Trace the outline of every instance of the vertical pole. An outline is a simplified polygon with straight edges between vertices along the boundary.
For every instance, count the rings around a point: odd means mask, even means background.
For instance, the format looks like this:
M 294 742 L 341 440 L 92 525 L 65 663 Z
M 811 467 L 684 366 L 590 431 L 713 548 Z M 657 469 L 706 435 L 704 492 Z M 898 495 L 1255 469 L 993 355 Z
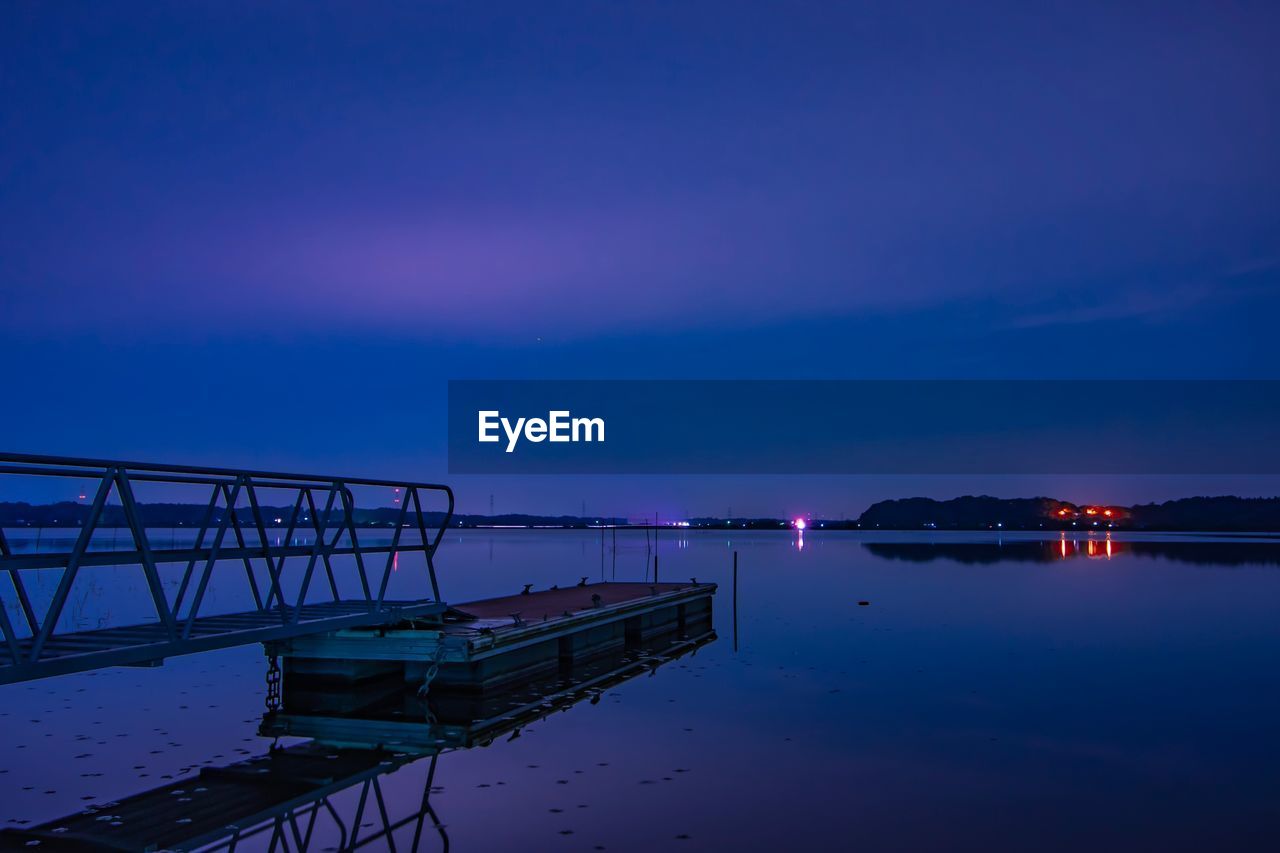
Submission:
M 733 649 L 736 653 L 738 649 L 738 552 L 734 550 L 733 557 L 732 588 L 732 608 L 733 630 Z
M 616 534 L 617 532 L 617 523 L 615 519 L 612 525 L 612 555 L 611 559 L 612 565 L 612 579 L 616 581 L 616 568 L 617 546 Z
M 654 583 L 657 583 L 658 579 L 657 573 L 658 569 L 657 565 L 658 561 L 659 548 L 658 543 L 659 532 L 658 521 L 659 517 L 657 512 L 655 512 L 653 546 L 654 544 L 654 557 L 653 561 L 654 567 Z
M 647 522 L 642 525 L 646 536 L 646 559 L 644 580 L 647 582 L 649 573 L 649 562 L 651 555 L 650 532 Z

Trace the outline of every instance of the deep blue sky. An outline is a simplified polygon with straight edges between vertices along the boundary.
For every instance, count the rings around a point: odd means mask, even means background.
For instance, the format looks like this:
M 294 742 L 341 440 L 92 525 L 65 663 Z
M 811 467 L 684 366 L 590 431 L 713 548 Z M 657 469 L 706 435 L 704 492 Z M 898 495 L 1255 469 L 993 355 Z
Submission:
M 1280 9 L 1273 3 L 792 3 L 220 4 L 6 4 L 0 12 L 0 352 L 5 372 L 0 448 L 444 479 L 443 381 L 450 377 L 1280 377 L 1273 328 L 1280 302 Z M 988 491 L 1124 501 L 1203 491 L 1280 492 L 1275 481 L 867 479 L 458 479 L 464 510 L 507 509 L 609 512 L 856 512 L 875 497 Z

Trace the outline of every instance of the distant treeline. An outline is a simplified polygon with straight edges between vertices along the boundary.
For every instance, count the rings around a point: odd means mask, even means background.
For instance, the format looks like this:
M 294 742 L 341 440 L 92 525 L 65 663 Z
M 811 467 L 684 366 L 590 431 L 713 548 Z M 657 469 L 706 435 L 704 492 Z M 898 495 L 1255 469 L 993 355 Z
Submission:
M 1168 531 L 1280 531 L 1280 498 L 1196 497 L 1128 507 L 1100 508 L 1114 511 L 1114 517 L 1108 518 L 1087 508 L 1045 497 L 1022 499 L 1003 499 L 986 496 L 968 496 L 944 501 L 920 498 L 881 501 L 871 506 L 859 519 L 861 529 L 908 530 L 930 529 L 949 530 L 976 530 L 995 529 L 1018 530 L 1065 530 L 1100 529 Z
M 635 522 L 622 517 L 518 514 L 455 514 L 450 523 L 451 527 L 469 528 L 484 527 L 542 527 L 578 529 L 606 526 L 631 527 L 651 527 L 654 523 L 646 521 Z M 90 509 L 88 503 L 64 502 L 36 505 L 24 502 L 0 502 L 0 527 L 79 527 L 87 521 Z M 138 510 L 143 524 L 148 527 L 199 527 L 203 522 L 208 505 L 170 503 L 139 504 Z M 771 518 L 738 518 L 732 519 L 701 518 L 689 520 L 687 527 L 732 527 L 736 529 L 777 529 L 789 527 L 790 521 Z M 399 506 L 376 508 L 356 508 L 352 515 L 356 527 L 394 527 L 401 518 Z M 289 524 L 293 507 L 263 506 L 259 509 L 264 523 L 271 528 Z M 127 523 L 122 506 L 112 504 L 105 507 L 99 527 L 126 527 Z M 256 524 L 252 507 L 239 505 L 235 510 L 237 519 L 246 527 Z M 438 527 L 445 515 L 440 511 L 424 512 L 423 517 L 428 528 Z M 330 511 L 327 528 L 344 522 L 340 507 Z M 304 510 L 297 518 L 299 528 L 312 526 L 310 513 Z M 223 506 L 213 511 L 213 524 L 220 523 L 227 511 Z M 856 521 L 828 522 L 827 526 L 856 528 Z M 404 520 L 409 525 L 417 524 L 412 507 Z M 665 519 L 659 523 L 664 528 L 673 526 L 674 522 Z
M 1004 499 L 987 496 L 967 496 L 943 501 L 926 498 L 887 500 L 872 505 L 857 520 L 808 519 L 809 529 L 918 530 L 1074 530 L 1097 529 L 1171 531 L 1280 531 L 1280 498 L 1198 497 L 1127 507 L 1085 507 L 1049 498 Z M 644 527 L 650 522 L 633 523 L 622 517 L 516 514 L 491 515 L 455 514 L 451 527 L 531 527 L 584 528 L 601 526 Z M 87 503 L 64 502 L 40 505 L 19 502 L 0 502 L 0 527 L 76 527 L 85 524 L 90 508 Z M 143 523 L 149 527 L 189 527 L 201 525 L 208 507 L 196 504 L 152 503 L 138 505 Z M 791 527 L 792 519 L 698 517 L 680 521 L 678 526 L 699 529 L 777 530 Z M 352 518 L 358 527 L 393 527 L 401 518 L 400 507 L 356 508 Z M 262 521 L 269 527 L 288 525 L 293 507 L 261 507 Z M 126 526 L 122 507 L 109 504 L 99 525 L 105 527 Z M 252 509 L 244 505 L 234 510 L 242 526 L 256 524 Z M 438 526 L 445 516 L 439 511 L 423 513 L 428 527 Z M 325 527 L 343 523 L 341 509 L 333 509 Z M 309 511 L 304 511 L 297 520 L 299 528 L 313 525 Z M 227 509 L 214 510 L 213 523 L 220 523 Z M 409 525 L 417 522 L 412 511 L 404 518 Z M 659 526 L 668 527 L 673 523 L 664 519 Z
M 37 505 L 21 502 L 0 502 L 0 527 L 79 527 L 87 521 L 90 510 L 88 503 L 65 502 Z M 141 522 L 148 527 L 199 527 L 205 520 L 207 505 L 171 503 L 150 503 L 137 506 Z M 451 526 L 526 526 L 587 527 L 588 520 L 570 516 L 542 516 L 522 514 L 492 516 L 455 515 Z M 357 527 L 394 527 L 401 519 L 401 509 L 397 507 L 355 508 L 352 520 Z M 293 513 L 293 507 L 261 506 L 262 523 L 272 528 L 288 525 Z M 109 527 L 128 526 L 123 509 L 120 505 L 107 505 L 98 526 Z M 254 512 L 250 506 L 240 506 L 235 509 L 236 518 L 243 526 L 250 527 L 256 524 Z M 443 511 L 423 512 L 423 519 L 428 528 L 438 527 L 445 517 Z M 332 527 L 345 522 L 341 507 L 330 511 L 325 526 Z M 310 511 L 305 509 L 297 515 L 296 524 L 299 528 L 312 528 L 313 523 Z M 225 506 L 213 510 L 212 524 L 220 524 L 227 512 Z M 412 525 L 418 523 L 412 508 L 404 517 L 404 523 Z M 598 524 L 600 519 L 590 519 L 591 524 Z

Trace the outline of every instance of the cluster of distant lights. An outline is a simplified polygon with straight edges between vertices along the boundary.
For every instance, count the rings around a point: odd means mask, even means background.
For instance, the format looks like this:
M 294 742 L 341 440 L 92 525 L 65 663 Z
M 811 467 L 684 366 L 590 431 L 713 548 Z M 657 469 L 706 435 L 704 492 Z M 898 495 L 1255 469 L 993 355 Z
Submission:
M 1083 506 L 1079 511 L 1067 506 L 1061 507 L 1053 514 L 1059 519 L 1064 521 L 1070 519 L 1073 526 L 1079 523 L 1078 519 L 1083 517 L 1085 521 L 1092 521 L 1092 526 L 1098 527 L 1105 519 L 1108 527 L 1114 527 L 1113 522 L 1121 517 L 1122 513 L 1112 507 L 1092 506 Z
M 1112 508 L 1092 506 L 1083 507 L 1083 514 L 1087 516 L 1096 516 L 1100 515 L 1107 518 L 1113 518 L 1116 514 Z M 1062 518 L 1078 516 L 1080 514 L 1068 507 L 1062 507 L 1057 511 L 1057 515 Z

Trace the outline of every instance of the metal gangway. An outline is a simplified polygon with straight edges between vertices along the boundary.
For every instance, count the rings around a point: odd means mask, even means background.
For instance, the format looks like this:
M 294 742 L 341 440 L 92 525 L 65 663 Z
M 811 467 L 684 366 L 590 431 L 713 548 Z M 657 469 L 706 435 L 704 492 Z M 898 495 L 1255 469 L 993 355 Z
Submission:
M 0 685 L 116 665 L 151 665 L 168 657 L 351 627 L 398 623 L 410 619 L 438 619 L 447 609 L 441 598 L 433 559 L 454 512 L 454 495 L 449 487 L 440 484 L 0 453 L 0 483 L 9 484 L 20 478 L 53 479 L 66 487 L 79 482 L 88 505 L 76 504 L 74 535 L 54 540 L 51 547 L 18 548 L 13 525 L 0 533 Z M 86 628 L 65 617 L 70 595 L 81 576 L 100 567 L 132 568 L 141 573 L 154 612 L 133 624 Z M 163 497 L 178 490 L 200 494 L 204 506 L 189 542 L 158 542 L 150 533 L 162 502 L 149 504 L 137 498 L 141 488 Z M 209 602 L 212 579 L 238 567 L 244 572 L 245 606 L 233 612 L 213 612 Z M 418 597 L 396 600 L 386 597 L 393 574 L 417 554 L 426 563 Z M 356 490 L 378 493 L 393 503 L 373 510 L 357 510 Z M 109 529 L 114 537 L 124 530 L 125 548 L 107 547 L 98 535 Z M 442 510 L 424 510 L 424 499 L 444 499 Z M 33 595 L 31 578 L 39 579 L 44 595 Z M 283 497 L 281 515 L 266 514 Z M 10 616 L 8 601 L 16 602 L 16 618 Z

